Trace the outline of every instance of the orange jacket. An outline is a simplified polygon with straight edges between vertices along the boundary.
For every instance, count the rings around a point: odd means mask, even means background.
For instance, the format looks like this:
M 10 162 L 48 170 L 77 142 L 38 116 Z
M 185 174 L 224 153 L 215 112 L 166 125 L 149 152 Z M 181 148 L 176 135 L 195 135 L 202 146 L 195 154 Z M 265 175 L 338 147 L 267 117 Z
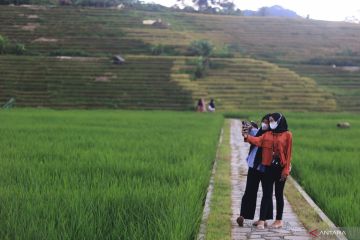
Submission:
M 292 150 L 292 133 L 288 131 L 281 133 L 274 133 L 271 131 L 269 131 L 264 134 L 258 137 L 248 135 L 248 137 L 244 140 L 259 147 L 262 147 L 262 164 L 266 166 L 270 166 L 273 158 L 273 153 L 279 156 L 281 165 L 284 167 L 282 174 L 288 176 L 290 172 L 290 166 Z

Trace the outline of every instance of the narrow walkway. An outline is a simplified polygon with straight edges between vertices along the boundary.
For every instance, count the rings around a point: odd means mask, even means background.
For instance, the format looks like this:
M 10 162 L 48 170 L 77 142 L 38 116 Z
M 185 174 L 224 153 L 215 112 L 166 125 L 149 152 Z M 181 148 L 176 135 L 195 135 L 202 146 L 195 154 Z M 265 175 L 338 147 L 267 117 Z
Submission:
M 232 215 L 231 219 L 232 225 L 231 239 L 235 240 L 250 239 L 266 240 L 277 239 L 300 240 L 304 240 L 311 239 L 307 231 L 300 222 L 285 197 L 285 202 L 284 213 L 283 217 L 285 225 L 282 229 L 276 229 L 266 228 L 263 230 L 258 230 L 251 225 L 254 220 L 245 220 L 244 227 L 239 227 L 236 222 L 236 220 L 240 213 L 241 200 L 246 186 L 246 177 L 248 168 L 247 166 L 246 159 L 249 149 L 249 144 L 244 142 L 241 132 L 241 120 L 231 120 L 231 134 L 230 138 L 231 150 L 231 171 L 232 193 Z M 257 205 L 255 218 L 259 218 L 259 214 L 262 191 L 260 185 L 257 201 Z M 276 212 L 275 199 L 274 200 L 274 217 Z M 271 225 L 272 221 L 269 222 Z

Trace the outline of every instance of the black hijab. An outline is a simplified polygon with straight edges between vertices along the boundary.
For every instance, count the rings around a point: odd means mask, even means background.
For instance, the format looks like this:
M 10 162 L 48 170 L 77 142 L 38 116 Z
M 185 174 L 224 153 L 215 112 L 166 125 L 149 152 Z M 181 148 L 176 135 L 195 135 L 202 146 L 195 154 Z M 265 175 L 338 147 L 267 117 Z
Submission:
M 280 113 L 272 113 L 271 116 L 278 124 L 277 128 L 273 130 L 270 130 L 274 133 L 280 133 L 288 131 L 288 126 L 287 121 L 285 117 L 285 116 Z
M 258 147 L 255 157 L 253 167 L 255 170 L 258 167 L 262 160 L 262 148 L 260 147 Z M 270 129 L 270 128 L 267 130 L 263 130 L 261 126 L 260 128 L 255 136 L 258 137 L 262 135 L 267 131 Z M 267 114 L 262 118 L 261 122 L 263 122 L 265 119 L 269 121 L 269 116 L 270 118 L 271 114 Z M 250 154 L 252 150 L 257 146 L 255 145 L 251 145 L 250 147 L 249 154 Z

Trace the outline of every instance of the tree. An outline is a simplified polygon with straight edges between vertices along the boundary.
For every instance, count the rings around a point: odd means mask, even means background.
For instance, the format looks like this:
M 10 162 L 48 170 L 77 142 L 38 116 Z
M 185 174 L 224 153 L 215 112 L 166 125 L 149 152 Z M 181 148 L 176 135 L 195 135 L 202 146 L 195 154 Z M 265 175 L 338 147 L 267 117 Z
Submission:
M 206 40 L 196 40 L 198 41 L 193 41 L 188 49 L 188 51 L 189 55 L 194 56 L 198 56 L 198 58 L 196 64 L 196 68 L 194 73 L 194 77 L 196 78 L 200 78 L 204 76 L 207 69 L 209 68 L 210 64 L 210 56 L 212 53 L 214 48 L 212 44 Z
M 237 11 L 236 6 L 233 0 L 192 0 L 193 4 L 197 7 L 199 12 L 214 13 L 222 12 L 225 13 L 236 13 Z M 177 0 L 177 2 L 179 2 L 184 6 L 186 6 L 185 1 L 183 0 Z
M 192 42 L 188 50 L 190 56 L 201 56 L 207 58 L 210 56 L 213 50 L 213 45 L 209 42 L 206 40 L 198 40 Z
M 193 0 L 193 3 L 197 6 L 199 7 L 199 11 L 205 10 L 208 9 L 210 4 L 209 3 L 214 1 L 212 0 Z

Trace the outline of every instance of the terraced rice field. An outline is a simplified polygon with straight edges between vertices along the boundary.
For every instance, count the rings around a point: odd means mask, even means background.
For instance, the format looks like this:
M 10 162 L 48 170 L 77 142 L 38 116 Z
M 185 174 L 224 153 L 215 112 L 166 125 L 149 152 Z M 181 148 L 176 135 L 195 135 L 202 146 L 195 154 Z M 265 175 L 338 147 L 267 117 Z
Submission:
M 0 129 L 0 183 L 0 239 L 154 239 L 194 239 L 198 231 L 206 193 L 223 119 L 221 115 L 170 112 L 100 111 L 60 111 L 22 109 L 24 110 L 0 111 L 1 124 Z
M 188 46 L 191 41 L 197 39 L 210 39 L 218 48 L 228 43 L 235 54 L 255 56 L 272 61 L 303 61 L 318 57 L 329 58 L 343 58 L 342 53 L 350 51 L 355 55 L 351 58 L 359 63 L 360 55 L 360 42 L 359 25 L 349 23 L 317 21 L 301 19 L 296 20 L 292 19 L 227 16 L 220 16 L 205 14 L 195 14 L 171 12 L 150 12 L 134 10 L 121 11 L 113 9 L 47 7 L 34 8 L 1 6 L 0 27 L 0 33 L 10 38 L 27 44 L 32 52 L 45 54 L 55 50 L 81 50 L 90 54 L 105 55 L 118 53 L 127 54 L 149 53 L 149 44 L 160 44 L 182 47 Z M 171 26 L 161 29 L 151 26 L 143 25 L 142 21 L 146 19 L 160 19 Z M 42 38 L 55 40 L 53 41 L 41 41 Z
M 182 88 L 172 81 L 170 77 L 174 59 L 161 58 L 131 57 L 127 58 L 127 63 L 121 66 L 112 64 L 110 59 L 104 58 L 65 58 L 43 57 L 16 57 L 0 56 L 0 102 L 5 102 L 11 97 L 15 97 L 17 106 L 34 107 L 75 108 L 94 108 L 153 109 L 191 109 L 194 103 L 190 92 Z
M 332 95 L 323 90 L 310 78 L 304 78 L 289 70 L 263 61 L 243 58 L 231 59 L 213 59 L 213 63 L 216 67 L 210 70 L 203 79 L 193 80 L 190 74 L 184 73 L 186 69 L 195 67 L 188 64 L 194 58 L 165 57 L 126 56 L 127 62 L 120 66 L 111 64 L 110 60 L 106 58 L 83 58 L 79 57 L 69 58 L 41 57 L 0 57 L 0 69 L 3 73 L 0 77 L 0 101 L 4 102 L 15 96 L 17 106 L 35 107 L 76 108 L 105 108 L 150 109 L 169 109 L 188 110 L 192 109 L 197 99 L 203 96 L 206 100 L 214 97 L 220 110 L 247 109 L 250 105 L 255 108 L 274 108 L 320 111 L 333 111 L 337 109 L 336 102 Z
M 313 79 L 299 76 L 298 74 L 285 68 L 282 68 L 264 61 L 238 58 L 229 60 L 219 59 L 214 60 L 214 64 L 221 66 L 217 69 L 212 69 L 208 72 L 208 76 L 197 81 L 200 87 L 206 90 L 210 96 L 222 103 L 222 109 L 250 109 L 248 108 L 263 109 L 304 110 L 315 111 L 335 111 L 338 105 L 332 95 L 321 89 Z
M 313 79 L 317 82 L 318 85 L 334 95 L 339 110 L 346 111 L 358 112 L 360 109 L 360 67 L 354 66 L 340 66 L 334 67 L 330 65 L 321 65 L 291 64 L 287 64 L 283 66 L 303 75 Z
M 299 64 L 320 57 L 324 59 L 345 60 L 360 64 L 358 55 L 360 43 L 359 26 L 355 24 L 325 22 L 321 21 L 207 15 L 170 12 L 150 12 L 134 10 L 120 10 L 110 9 L 47 7 L 20 7 L 0 6 L 0 33 L 12 41 L 25 43 L 28 56 L 0 56 L 0 103 L 4 104 L 12 97 L 16 98 L 17 106 L 33 107 L 78 108 L 174 109 L 179 110 L 190 110 L 198 98 L 215 98 L 220 110 L 248 109 L 250 104 L 262 108 L 321 111 L 360 111 L 360 101 L 357 89 L 360 77 L 360 71 L 346 74 L 339 71 L 334 71 L 326 66 Z M 212 59 L 220 67 L 209 70 L 206 77 L 194 82 L 189 74 L 184 74 L 184 69 L 188 69 L 187 58 L 183 56 L 162 57 L 149 56 L 151 47 L 160 44 L 173 47 L 180 55 L 184 55 L 192 40 L 208 39 L 219 49 L 227 45 L 236 58 Z M 108 58 L 114 54 L 122 54 L 128 60 L 126 64 L 120 67 L 113 66 Z M 170 25 L 165 29 L 141 24 L 144 19 L 159 19 Z M 52 56 L 75 56 L 72 60 L 56 58 Z M 256 58 L 264 60 L 250 60 Z

